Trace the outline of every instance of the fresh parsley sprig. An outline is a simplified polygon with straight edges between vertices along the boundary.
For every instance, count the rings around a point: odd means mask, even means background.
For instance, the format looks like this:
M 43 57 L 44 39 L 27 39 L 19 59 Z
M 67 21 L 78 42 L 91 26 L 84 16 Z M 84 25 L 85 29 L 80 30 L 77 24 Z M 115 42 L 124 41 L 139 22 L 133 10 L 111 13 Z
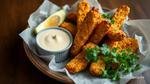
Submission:
M 94 47 L 96 48 L 87 48 L 86 51 L 86 59 L 88 62 L 93 61 L 95 62 L 99 59 L 98 54 L 100 53 L 100 49 L 99 46 Z
M 116 23 L 115 22 L 111 15 L 105 13 L 101 15 L 103 16 L 102 17 L 107 19 L 110 20 L 111 25 L 112 24 Z
M 119 49 L 115 48 L 114 48 L 110 50 L 109 46 L 105 44 L 103 44 L 101 48 L 100 47 L 102 54 L 105 56 L 103 57 L 105 64 L 106 62 L 106 67 L 104 71 L 103 72 L 102 77 L 107 78 L 109 78 L 113 80 L 118 80 L 120 79 L 120 75 L 119 72 L 123 72 L 125 74 L 129 74 L 127 73 L 133 72 L 140 69 L 140 65 L 138 64 L 136 64 L 138 59 L 139 59 L 139 56 L 136 54 L 132 52 L 131 51 L 130 49 L 126 49 L 119 52 L 116 51 Z M 113 64 L 117 65 L 117 67 L 113 66 L 114 65 Z M 110 66 L 111 64 L 112 66 Z
M 102 58 L 99 59 L 101 59 L 105 62 L 106 66 L 105 65 L 105 70 L 103 72 L 102 77 L 104 78 L 108 78 L 112 80 L 119 80 L 120 78 L 120 73 L 127 74 L 131 72 L 133 72 L 139 70 L 141 68 L 140 64 L 137 64 L 137 62 L 139 58 L 139 56 L 131 51 L 131 49 L 126 49 L 119 52 L 117 52 L 118 48 L 112 48 L 110 51 L 110 47 L 108 45 L 104 44 L 100 47 L 96 46 L 95 48 L 87 48 L 86 51 L 86 58 L 88 62 L 92 61 L 97 62 L 95 61 L 99 60 L 98 54 L 100 54 L 100 53 L 104 55 Z

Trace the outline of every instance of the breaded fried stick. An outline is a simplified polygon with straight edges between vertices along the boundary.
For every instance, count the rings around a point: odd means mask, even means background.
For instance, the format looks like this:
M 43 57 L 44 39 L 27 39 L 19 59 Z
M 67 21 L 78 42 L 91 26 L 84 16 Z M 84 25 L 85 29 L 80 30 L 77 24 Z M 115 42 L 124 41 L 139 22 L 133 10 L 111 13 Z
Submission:
M 74 37 L 76 33 L 76 26 L 69 22 L 64 22 L 59 26 L 69 31 L 69 33 L 70 31 L 73 36 Z
M 115 23 L 112 25 L 115 25 L 119 30 L 121 27 L 121 26 L 124 22 L 126 18 L 130 12 L 130 8 L 126 5 L 121 5 L 123 6 L 119 7 L 112 17 L 112 19 L 113 19 Z
M 128 48 L 131 49 L 132 52 L 136 52 L 138 48 L 138 44 L 136 39 L 132 38 L 126 38 L 121 41 L 117 41 L 113 40 L 110 39 L 105 42 L 111 49 L 114 48 L 118 48 L 117 52 L 121 52 L 120 51 Z M 98 60 L 97 62 L 92 62 L 90 66 L 90 73 L 95 76 L 99 76 L 103 73 L 102 72 L 105 68 L 105 62 L 104 64 L 103 60 Z M 116 66 L 116 64 L 111 64 L 114 69 Z M 101 58 L 99 59 L 102 59 L 103 55 L 98 56 Z
M 107 33 L 109 29 L 111 24 L 106 21 L 103 21 L 99 24 L 98 24 L 94 30 L 94 31 L 90 37 L 89 42 L 94 42 L 92 43 L 98 44 Z
M 101 19 L 101 16 L 99 12 L 97 11 L 99 10 L 94 8 L 91 10 L 90 11 L 85 18 L 85 19 L 82 24 L 77 32 L 75 37 L 74 40 L 73 44 L 71 48 L 71 54 L 74 56 L 76 56 L 80 51 L 83 46 L 87 41 L 89 38 L 89 37 L 92 33 L 94 29 L 97 24 Z
M 84 20 L 87 14 L 90 10 L 90 6 L 86 0 L 82 0 L 82 1 L 78 3 L 77 8 L 77 29 L 78 31 L 80 27 L 81 28 L 80 26 Z
M 66 18 L 70 21 L 76 23 L 77 21 L 77 14 L 75 12 L 72 12 L 68 13 Z
M 125 33 L 121 30 L 117 29 L 111 29 L 111 27 L 108 33 L 107 33 L 109 38 L 117 41 L 120 41 L 126 37 L 127 37 Z
M 116 40 L 121 40 L 126 37 L 126 34 L 125 33 L 121 31 L 121 27 L 124 22 L 130 11 L 130 8 L 126 5 L 121 5 L 123 6 L 119 7 L 112 17 L 112 20 L 114 20 L 114 24 L 111 25 L 111 28 L 108 33 L 108 37 L 111 39 Z
M 66 68 L 70 73 L 77 73 L 83 70 L 87 67 L 88 63 L 86 59 L 85 60 L 86 53 L 85 49 L 88 48 L 94 48 L 96 45 L 92 43 L 89 43 L 84 46 L 82 51 L 74 58 L 69 62 L 67 63 Z
M 110 39 L 105 42 L 109 47 L 110 45 L 110 48 L 118 48 L 117 52 L 120 52 L 121 50 L 128 49 L 128 48 L 131 49 L 132 52 L 136 52 L 139 46 L 138 47 L 138 43 L 136 39 L 134 38 L 124 38 L 123 40 L 119 41 L 112 40 Z

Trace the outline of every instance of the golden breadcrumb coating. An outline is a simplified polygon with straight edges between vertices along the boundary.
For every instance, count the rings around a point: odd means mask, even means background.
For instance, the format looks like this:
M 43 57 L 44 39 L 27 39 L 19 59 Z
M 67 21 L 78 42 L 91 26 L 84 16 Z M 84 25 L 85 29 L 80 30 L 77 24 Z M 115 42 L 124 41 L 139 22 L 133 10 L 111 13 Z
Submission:
M 116 40 L 121 40 L 125 38 L 126 36 L 126 34 L 125 33 L 121 31 L 121 27 L 123 24 L 130 11 L 130 8 L 126 5 L 121 5 L 123 6 L 119 7 L 112 17 L 112 20 L 114 20 L 114 24 L 111 25 L 111 28 L 108 33 L 108 37 L 111 39 Z
M 86 53 L 85 49 L 88 48 L 94 48 L 96 45 L 92 43 L 87 43 L 83 48 L 83 50 L 69 62 L 67 63 L 66 68 L 70 73 L 77 73 L 84 70 L 87 66 L 88 64 L 87 60 L 85 59 Z
M 90 66 L 90 69 L 89 70 L 92 75 L 97 76 L 101 75 L 103 72 L 105 68 L 105 64 L 103 60 L 99 60 L 96 62 L 92 62 Z M 101 57 L 100 55 L 99 57 Z
M 76 23 L 77 21 L 77 13 L 73 12 L 69 12 L 71 13 L 68 13 L 66 18 L 70 21 Z
M 111 28 L 107 34 L 109 38 L 114 40 L 119 41 L 125 38 L 126 37 L 127 37 L 125 33 L 121 30 L 115 29 L 117 30 L 113 29 L 111 31 Z
M 109 48 L 118 48 L 118 52 L 122 51 L 120 50 L 129 49 L 127 48 L 131 49 L 132 52 L 136 52 L 137 51 L 139 46 L 138 47 L 138 43 L 136 39 L 134 38 L 124 38 L 123 40 L 119 41 L 112 40 L 110 39 L 105 42 L 107 44 L 111 47 Z
M 130 8 L 126 5 L 121 5 L 123 6 L 119 7 L 112 17 L 112 19 L 113 19 L 115 23 L 112 25 L 115 25 L 116 28 L 120 29 L 126 18 L 130 12 Z
M 84 1 L 79 2 L 77 6 L 77 30 L 81 27 L 79 26 L 83 24 L 82 23 L 84 20 L 87 14 L 90 10 L 90 6 L 88 2 L 86 0 L 82 0 Z
M 110 23 L 107 22 L 107 21 L 103 21 L 99 24 L 98 24 L 94 30 L 94 31 L 90 37 L 89 40 L 89 42 L 94 42 L 92 43 L 98 44 L 103 38 L 107 33 L 110 27 Z
M 78 29 L 80 30 L 77 30 L 76 36 L 75 36 L 73 44 L 71 48 L 71 53 L 74 57 L 75 56 L 79 53 L 81 49 L 88 40 L 90 36 L 95 28 L 97 24 L 101 19 L 101 16 L 99 12 L 97 11 L 99 10 L 94 8 L 90 10 L 90 11 L 85 18 L 85 19 L 80 27 L 82 27 Z
M 59 26 L 69 31 L 69 33 L 70 31 L 73 36 L 74 37 L 76 33 L 76 26 L 69 22 L 64 22 Z

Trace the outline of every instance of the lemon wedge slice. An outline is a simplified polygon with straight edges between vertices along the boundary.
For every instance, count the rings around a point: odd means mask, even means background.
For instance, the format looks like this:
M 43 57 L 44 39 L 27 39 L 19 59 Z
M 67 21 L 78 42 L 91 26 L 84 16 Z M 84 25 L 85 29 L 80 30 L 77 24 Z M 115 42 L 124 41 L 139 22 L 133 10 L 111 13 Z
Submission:
M 35 28 L 35 32 L 36 34 L 42 30 L 48 28 L 52 26 L 59 26 L 65 19 L 66 15 L 66 11 L 62 9 L 63 10 L 60 10 L 56 12 L 51 15 L 45 20 L 41 23 Z

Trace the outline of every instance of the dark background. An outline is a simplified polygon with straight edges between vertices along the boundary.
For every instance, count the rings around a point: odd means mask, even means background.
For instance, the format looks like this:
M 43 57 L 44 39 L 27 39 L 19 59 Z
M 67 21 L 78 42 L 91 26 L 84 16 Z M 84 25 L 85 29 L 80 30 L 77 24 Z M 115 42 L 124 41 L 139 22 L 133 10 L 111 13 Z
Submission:
M 23 48 L 22 41 L 18 35 L 19 33 L 27 27 L 27 20 L 30 14 L 37 9 L 39 5 L 44 1 L 42 0 L 0 0 L 0 84 L 51 84 L 52 82 L 59 83 L 61 82 L 59 82 L 51 78 L 50 78 L 39 71 L 28 59 Z M 111 8 L 109 9 L 115 8 L 123 4 L 127 4 L 131 7 L 131 11 L 130 18 L 134 19 L 145 18 L 143 19 L 150 18 L 150 10 L 149 12 L 150 4 L 150 0 L 99 0 L 101 3 L 103 7 Z M 68 4 L 72 4 L 77 0 L 49 0 L 61 6 L 67 3 Z

